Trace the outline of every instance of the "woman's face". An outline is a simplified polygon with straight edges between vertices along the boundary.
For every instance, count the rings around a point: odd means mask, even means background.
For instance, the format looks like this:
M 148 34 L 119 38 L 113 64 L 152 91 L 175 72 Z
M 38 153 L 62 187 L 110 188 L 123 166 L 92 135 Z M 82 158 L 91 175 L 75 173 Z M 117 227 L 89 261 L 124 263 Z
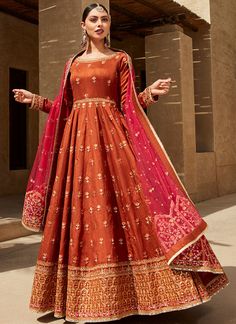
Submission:
M 86 22 L 81 22 L 81 24 L 82 28 L 86 30 L 88 35 L 91 39 L 98 40 L 103 39 L 109 34 L 111 21 L 110 23 L 110 17 L 105 10 L 101 11 L 99 11 L 95 8 L 89 12 L 89 13 L 85 21 Z

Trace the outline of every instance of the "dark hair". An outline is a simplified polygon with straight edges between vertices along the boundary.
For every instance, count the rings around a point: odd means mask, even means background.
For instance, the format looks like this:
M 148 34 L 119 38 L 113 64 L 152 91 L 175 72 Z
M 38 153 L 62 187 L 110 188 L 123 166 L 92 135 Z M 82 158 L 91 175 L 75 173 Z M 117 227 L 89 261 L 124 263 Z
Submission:
M 108 14 L 109 14 L 108 11 L 104 5 L 97 3 L 93 3 L 89 5 L 84 9 L 82 16 L 82 20 L 84 23 L 90 11 L 97 7 L 98 5 L 102 7 L 103 7 L 103 8 L 107 13 Z

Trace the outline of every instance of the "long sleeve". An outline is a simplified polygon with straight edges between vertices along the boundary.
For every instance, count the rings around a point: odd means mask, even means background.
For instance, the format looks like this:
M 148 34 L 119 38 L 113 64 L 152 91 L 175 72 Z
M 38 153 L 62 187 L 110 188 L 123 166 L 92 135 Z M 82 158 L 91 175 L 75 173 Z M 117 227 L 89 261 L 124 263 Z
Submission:
M 138 98 L 141 105 L 145 110 L 150 104 L 157 102 L 159 97 L 158 95 L 154 96 L 153 96 L 151 92 L 151 88 L 148 85 L 143 91 L 138 94 Z
M 124 105 L 126 97 L 126 93 L 128 84 L 129 72 L 129 67 L 126 55 L 121 58 L 120 69 L 120 91 L 121 107 Z M 138 94 L 138 99 L 143 109 L 146 109 L 149 105 L 158 101 L 158 96 L 154 96 L 151 94 L 151 90 L 149 86 L 143 90 L 143 91 Z M 134 69 L 132 64 L 133 76 L 134 74 Z
M 49 113 L 50 110 L 53 104 L 53 101 L 49 99 L 39 95 L 35 94 L 33 94 L 33 96 L 31 104 L 29 108 L 35 110 L 39 110 L 44 112 Z

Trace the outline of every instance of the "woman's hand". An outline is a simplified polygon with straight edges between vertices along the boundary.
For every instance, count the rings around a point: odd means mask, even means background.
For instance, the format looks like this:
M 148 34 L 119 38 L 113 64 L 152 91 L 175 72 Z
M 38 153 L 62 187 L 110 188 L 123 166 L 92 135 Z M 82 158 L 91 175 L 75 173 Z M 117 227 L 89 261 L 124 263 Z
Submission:
M 153 96 L 160 95 L 164 95 L 168 93 L 170 89 L 171 78 L 166 78 L 168 79 L 159 79 L 156 81 L 151 85 L 150 84 L 151 93 Z
M 31 92 L 24 89 L 13 89 L 12 91 L 14 92 L 14 96 L 15 100 L 21 103 L 30 104 L 32 102 L 33 94 Z

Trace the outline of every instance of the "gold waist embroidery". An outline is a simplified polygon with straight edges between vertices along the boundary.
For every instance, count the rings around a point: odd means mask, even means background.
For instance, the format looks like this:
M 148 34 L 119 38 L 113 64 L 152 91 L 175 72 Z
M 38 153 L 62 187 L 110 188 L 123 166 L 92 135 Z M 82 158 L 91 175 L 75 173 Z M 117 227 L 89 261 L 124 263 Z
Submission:
M 85 108 L 87 102 L 88 103 L 90 108 L 94 102 L 95 105 L 96 106 L 102 103 L 102 106 L 105 106 L 106 103 L 109 103 L 115 106 L 116 104 L 117 103 L 113 100 L 104 98 L 84 98 L 86 99 L 82 99 L 74 101 L 73 105 L 73 109 L 84 108 Z

